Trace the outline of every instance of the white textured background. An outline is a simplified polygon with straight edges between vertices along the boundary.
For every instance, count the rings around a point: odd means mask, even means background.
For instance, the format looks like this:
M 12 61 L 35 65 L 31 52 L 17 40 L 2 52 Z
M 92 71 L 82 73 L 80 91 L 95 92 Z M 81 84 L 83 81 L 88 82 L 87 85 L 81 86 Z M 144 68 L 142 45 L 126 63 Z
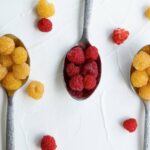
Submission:
M 150 43 L 150 22 L 144 16 L 144 11 L 150 2 L 142 0 L 94 0 L 93 13 L 90 30 L 90 37 L 91 43 L 98 47 L 101 55 L 103 66 L 102 80 L 96 92 L 87 101 L 79 102 L 72 99 L 67 93 L 63 84 L 62 71 L 62 64 L 64 56 L 68 49 L 74 45 L 79 39 L 81 35 L 82 16 L 83 0 L 52 0 L 55 4 L 57 13 L 52 19 L 54 26 L 53 32 L 47 33 L 40 33 L 35 27 L 37 17 L 33 9 L 38 1 L 34 0 L 0 0 L 0 34 L 12 33 L 21 38 L 25 44 L 29 51 L 31 59 L 31 73 L 29 81 L 33 79 L 42 81 L 45 85 L 45 96 L 39 101 L 35 101 L 28 97 L 25 91 L 27 84 L 16 93 L 14 98 L 15 106 L 15 142 L 16 150 L 40 150 L 39 143 L 41 137 L 45 134 L 53 135 L 56 139 L 58 147 L 57 150 L 142 150 L 143 124 L 144 113 L 142 104 L 132 91 L 129 85 L 129 72 L 131 60 L 136 52 L 144 45 Z M 1 135 L 0 142 L 0 150 L 5 150 L 5 124 L 6 98 L 4 91 L 0 88 L 0 131 Z M 130 31 L 130 36 L 126 43 L 120 46 L 116 46 L 111 42 L 110 37 L 112 30 L 117 27 L 125 28 Z M 130 117 L 134 117 L 138 119 L 139 127 L 135 133 L 130 134 L 123 129 L 121 125 L 122 120 Z

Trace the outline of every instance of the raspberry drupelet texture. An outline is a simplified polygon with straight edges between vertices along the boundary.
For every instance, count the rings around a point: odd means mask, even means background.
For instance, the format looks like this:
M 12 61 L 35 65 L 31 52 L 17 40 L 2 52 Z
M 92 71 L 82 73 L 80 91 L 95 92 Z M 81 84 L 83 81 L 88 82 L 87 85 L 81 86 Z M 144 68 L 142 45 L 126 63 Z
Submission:
M 1 36 L 0 39 L 0 54 L 4 55 L 8 55 L 12 53 L 15 47 L 15 42 L 13 41 L 14 40 L 6 36 Z
M 96 80 L 94 76 L 92 75 L 86 75 L 84 78 L 83 83 L 84 81 L 84 88 L 87 90 L 91 90 L 95 88 L 96 84 Z
M 124 121 L 123 123 L 123 127 L 130 132 L 134 132 L 135 131 L 137 127 L 137 123 L 136 119 L 132 118 L 129 119 Z
M 145 72 L 147 71 L 134 71 L 131 75 L 131 82 L 133 86 L 138 88 L 139 87 L 145 86 L 148 82 L 149 78 L 147 73 Z
M 15 48 L 15 49 L 12 54 L 12 58 L 15 64 L 21 64 L 27 61 L 28 54 L 27 53 L 26 49 L 23 47 L 19 47 Z
M 67 54 L 67 57 L 69 61 L 75 64 L 83 64 L 85 60 L 84 52 L 83 52 L 82 48 L 78 47 L 76 47 L 72 48 Z
M 8 72 L 6 67 L 3 67 L 0 63 L 0 80 L 1 80 L 6 76 L 7 72 Z
M 44 150 L 56 150 L 57 147 L 54 137 L 53 137 L 49 135 L 45 135 L 47 136 L 43 136 L 41 143 L 41 149 Z
M 50 3 L 49 4 L 47 0 L 39 0 L 39 2 L 37 6 L 37 13 L 39 16 L 40 17 L 48 18 L 49 17 L 53 16 L 55 13 L 55 9 L 54 4 Z
M 82 91 L 84 87 L 83 82 L 83 77 L 81 75 L 77 75 L 75 76 L 74 76 L 70 79 L 69 84 L 70 88 L 75 91 Z
M 70 75 L 70 77 L 78 74 L 79 74 L 80 70 L 81 69 L 77 66 L 76 66 L 72 63 L 71 63 L 67 65 L 66 70 L 66 71 L 69 77 Z
M 148 68 L 149 66 L 150 68 L 150 55 L 143 51 L 141 51 L 137 54 L 136 54 L 133 60 L 133 66 L 136 70 L 141 71 L 142 71 Z
M 98 75 L 98 67 L 96 62 L 94 61 L 89 61 L 91 62 L 87 62 L 84 66 L 83 65 L 82 72 L 84 76 L 88 74 L 91 75 L 92 75 L 96 78 Z
M 129 36 L 129 32 L 124 29 L 118 28 L 114 30 L 112 36 L 112 38 L 114 42 L 115 43 L 119 45 L 123 43 L 128 37 Z
M 5 67 L 9 67 L 12 66 L 13 62 L 11 56 L 12 55 L 0 55 L 0 64 Z
M 12 70 L 14 71 L 12 71 L 15 78 L 20 79 L 26 79 L 28 76 L 30 72 L 30 68 L 28 64 L 24 63 L 23 64 L 17 65 L 13 65 Z
M 49 19 L 43 18 L 39 20 L 37 25 L 39 30 L 43 32 L 50 32 L 52 29 L 52 23 Z
M 28 85 L 27 90 L 28 95 L 32 97 L 33 98 L 38 100 L 38 99 L 42 98 L 42 97 L 44 93 L 44 86 L 41 82 L 37 81 L 33 81 Z
M 22 81 L 18 79 L 15 78 L 13 74 L 14 73 L 9 72 L 11 73 L 8 73 L 2 81 L 2 83 L 3 87 L 7 89 L 8 90 L 15 90 L 19 89 L 22 85 Z
M 150 99 L 150 84 L 148 84 L 140 88 L 139 89 L 139 96 L 144 100 L 145 100 L 149 101 Z
M 98 49 L 94 46 L 90 46 L 86 49 L 85 53 L 85 57 L 86 59 L 97 60 L 98 56 Z

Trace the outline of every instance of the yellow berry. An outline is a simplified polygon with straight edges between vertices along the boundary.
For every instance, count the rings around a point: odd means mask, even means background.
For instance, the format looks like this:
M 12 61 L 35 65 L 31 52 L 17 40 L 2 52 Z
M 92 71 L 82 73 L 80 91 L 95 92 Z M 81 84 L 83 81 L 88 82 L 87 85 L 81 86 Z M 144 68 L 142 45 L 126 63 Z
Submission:
M 150 54 L 150 46 L 148 45 L 144 47 L 141 49 L 141 50 L 149 54 Z
M 47 18 L 53 16 L 55 13 L 55 9 L 54 4 L 50 3 L 49 4 L 47 0 L 39 0 L 39 2 L 37 6 L 37 12 L 40 17 L 42 17 Z
M 150 67 L 146 69 L 147 74 L 150 76 Z
M 149 19 L 150 19 L 150 7 L 148 7 L 145 12 L 145 16 Z
M 150 100 L 150 85 L 149 84 L 140 88 L 139 89 L 139 96 L 145 100 Z
M 33 81 L 28 85 L 27 90 L 28 95 L 35 99 L 39 99 L 43 96 L 44 90 L 44 86 L 41 82 L 37 81 Z
M 28 64 L 24 63 L 20 65 L 13 65 L 13 67 L 12 68 L 14 77 L 18 79 L 26 79 L 28 76 L 30 72 L 30 68 Z
M 6 67 L 10 67 L 13 63 L 12 59 L 10 55 L 0 55 L 0 64 L 2 64 L 2 66 Z
M 141 51 L 137 54 L 136 55 L 133 60 L 133 65 L 136 70 L 142 71 L 149 67 L 150 67 L 150 55 L 143 51 Z
M 14 62 L 14 63 L 19 64 L 21 64 L 27 61 L 27 59 L 28 55 L 26 50 L 24 50 L 26 49 L 22 47 L 19 47 L 15 48 L 15 49 L 12 54 L 12 58 Z
M 8 90 L 15 90 L 19 89 L 22 85 L 22 81 L 15 78 L 13 74 L 14 73 L 8 73 L 2 81 L 2 83 L 3 87 L 7 89 Z
M 0 67 L 0 80 L 1 80 L 6 76 L 7 72 L 7 70 L 5 66 L 4 68 L 1 64 Z
M 144 71 L 134 71 L 131 75 L 131 83 L 132 83 L 134 87 L 141 87 L 147 84 L 148 80 L 148 76 L 146 72 Z
M 1 36 L 3 37 L 0 37 L 0 54 L 4 55 L 8 55 L 12 53 L 15 47 L 15 43 L 14 42 L 11 38 L 5 36 Z

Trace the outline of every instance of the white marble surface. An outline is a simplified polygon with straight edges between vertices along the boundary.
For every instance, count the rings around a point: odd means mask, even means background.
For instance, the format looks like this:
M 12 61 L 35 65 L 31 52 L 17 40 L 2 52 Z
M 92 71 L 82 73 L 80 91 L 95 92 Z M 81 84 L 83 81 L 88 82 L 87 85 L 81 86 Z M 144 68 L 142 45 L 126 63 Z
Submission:
M 35 27 L 35 23 L 37 18 L 33 8 L 37 2 L 36 0 L 0 0 L 0 34 L 12 33 L 21 38 L 25 44 L 29 51 L 31 59 L 31 73 L 29 83 L 32 79 L 42 81 L 45 85 L 45 93 L 43 98 L 39 101 L 35 101 L 26 95 L 25 90 L 27 84 L 17 92 L 14 99 L 15 103 L 15 142 L 16 150 L 40 150 L 39 141 L 43 134 L 52 134 L 56 139 L 58 147 L 57 150 L 141 150 L 143 138 L 143 123 L 144 113 L 142 104 L 137 97 L 132 91 L 129 84 L 129 74 L 130 64 L 133 56 L 143 45 L 150 43 L 150 22 L 144 17 L 143 12 L 150 2 L 139 0 L 94 0 L 92 20 L 90 30 L 90 39 L 92 43 L 98 47 L 102 58 L 103 70 L 101 83 L 95 93 L 87 101 L 79 102 L 72 99 L 67 93 L 63 83 L 62 72 L 62 64 L 64 56 L 68 49 L 74 45 L 81 36 L 80 29 L 82 22 L 81 16 L 83 4 L 83 0 L 52 0 L 55 4 L 57 13 L 52 19 L 54 26 L 52 33 L 40 33 Z M 6 96 L 3 90 L 0 88 L 0 95 L 1 99 L 0 104 L 1 119 L 0 132 L 0 150 L 5 150 L 5 126 Z M 117 46 L 111 42 L 110 37 L 112 30 L 117 27 L 127 28 L 130 32 L 130 37 L 123 45 Z M 137 118 L 139 125 L 136 133 L 130 134 L 123 129 L 121 125 L 122 120 L 129 117 L 133 117 Z

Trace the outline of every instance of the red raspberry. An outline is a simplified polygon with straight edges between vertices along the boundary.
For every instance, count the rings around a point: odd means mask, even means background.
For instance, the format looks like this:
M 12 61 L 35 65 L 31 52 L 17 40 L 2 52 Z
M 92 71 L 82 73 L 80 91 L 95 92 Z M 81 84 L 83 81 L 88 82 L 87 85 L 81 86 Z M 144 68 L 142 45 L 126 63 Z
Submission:
M 70 79 L 69 84 L 70 88 L 75 91 L 82 91 L 84 87 L 83 84 L 83 77 L 81 75 L 77 75 L 75 76 L 74 76 Z
M 43 137 L 41 143 L 41 149 L 44 150 L 55 150 L 57 147 L 55 140 L 52 136 L 47 135 Z
M 84 88 L 88 90 L 93 90 L 91 89 L 95 88 L 96 84 L 96 80 L 94 76 L 90 75 L 86 75 L 84 78 L 83 83 L 84 81 Z
M 86 59 L 90 59 L 95 60 L 98 58 L 98 50 L 95 46 L 91 46 L 87 48 L 85 52 L 85 55 Z
M 129 32 L 123 29 L 119 28 L 118 28 L 114 30 L 112 36 L 113 41 L 117 44 L 119 45 L 123 43 L 128 37 L 129 36 Z
M 44 32 L 48 32 L 52 30 L 52 23 L 49 19 L 43 18 L 39 20 L 37 25 L 40 31 Z
M 79 47 L 75 47 L 73 48 L 67 53 L 67 57 L 69 61 L 76 64 L 80 64 L 84 63 L 85 59 L 84 53 L 82 49 Z
M 66 70 L 66 71 L 69 77 L 70 75 L 70 77 L 78 74 L 79 74 L 80 70 L 81 69 L 77 66 L 76 66 L 72 63 L 71 63 L 67 65 Z
M 134 132 L 135 131 L 137 127 L 137 123 L 136 119 L 132 118 L 129 119 L 124 121 L 123 123 L 123 127 L 129 131 L 130 132 Z
M 88 74 L 92 75 L 96 78 L 98 75 L 98 67 L 96 62 L 95 61 L 91 61 L 87 63 L 83 66 L 83 67 L 82 71 L 83 75 L 87 75 Z

